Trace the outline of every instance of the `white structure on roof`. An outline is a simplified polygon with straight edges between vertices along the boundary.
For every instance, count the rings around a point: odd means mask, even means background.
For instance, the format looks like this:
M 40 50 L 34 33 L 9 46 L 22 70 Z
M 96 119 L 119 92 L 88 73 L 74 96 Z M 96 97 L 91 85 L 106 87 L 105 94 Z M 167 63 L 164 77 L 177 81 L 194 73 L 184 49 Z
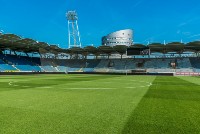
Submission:
M 113 46 L 120 45 L 124 45 L 129 46 L 133 44 L 133 30 L 131 29 L 124 29 L 126 30 L 122 30 L 115 32 L 112 33 L 107 35 L 108 36 L 104 36 L 102 39 L 102 45 Z

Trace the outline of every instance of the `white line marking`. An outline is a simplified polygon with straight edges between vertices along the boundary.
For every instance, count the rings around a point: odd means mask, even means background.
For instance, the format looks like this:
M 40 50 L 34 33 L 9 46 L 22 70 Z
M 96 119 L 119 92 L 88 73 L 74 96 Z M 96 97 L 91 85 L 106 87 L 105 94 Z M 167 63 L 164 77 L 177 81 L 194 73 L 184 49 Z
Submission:
M 49 88 L 54 88 L 52 87 L 37 87 L 40 88 L 44 88 L 48 89 Z
M 29 86 L 21 86 L 24 87 L 31 87 Z
M 137 88 L 135 87 L 124 87 L 127 88 L 133 89 L 131 88 Z
M 9 86 L 20 86 L 18 85 L 12 84 L 15 82 L 9 82 L 9 84 L 8 82 Z
M 12 86 L 12 82 L 9 82 L 9 85 Z
M 86 89 L 91 90 L 95 90 L 98 89 L 96 90 L 101 89 L 116 89 L 114 88 L 67 88 L 70 89 L 84 89 L 88 90 Z

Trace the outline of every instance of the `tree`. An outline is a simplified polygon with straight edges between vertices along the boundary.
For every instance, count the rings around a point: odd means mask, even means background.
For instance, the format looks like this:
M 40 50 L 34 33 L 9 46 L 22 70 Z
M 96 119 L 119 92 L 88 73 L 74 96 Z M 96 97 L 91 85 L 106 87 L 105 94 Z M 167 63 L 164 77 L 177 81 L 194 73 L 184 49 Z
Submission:
M 100 51 L 108 55 L 108 60 L 110 56 L 114 51 L 115 53 L 115 51 L 112 47 L 108 46 L 101 46 L 99 47 L 98 47 Z
M 70 50 L 72 55 L 71 54 L 71 58 L 79 59 L 77 58 L 79 58 L 79 54 L 81 54 L 82 56 L 83 49 L 79 47 L 73 47 L 68 50 Z M 73 56 L 74 56 L 74 57 L 73 58 Z
M 87 57 L 90 53 L 90 46 L 86 46 L 88 47 L 83 48 L 82 54 L 84 57 L 84 59 L 87 59 Z
M 41 58 L 42 58 L 42 54 L 45 55 L 47 54 L 49 49 L 49 45 L 47 43 L 43 42 L 38 42 L 37 45 L 38 53 L 39 53 Z
M 18 36 L 14 34 L 4 34 L 0 36 L 0 44 L 1 44 L 0 48 L 4 50 L 11 50 L 12 46 L 13 48 L 13 43 L 19 40 L 20 40 L 22 39 Z M 11 54 L 11 51 L 10 52 Z
M 156 52 L 166 54 L 166 49 L 164 44 L 158 43 L 151 43 L 153 44 L 149 44 L 148 46 L 150 49 L 151 53 Z
M 135 44 L 128 47 L 132 48 L 145 48 L 146 46 L 142 44 Z
M 22 39 L 14 42 L 12 47 L 10 48 L 14 51 L 17 51 L 26 53 L 27 57 L 28 55 L 28 53 L 33 52 L 35 52 L 36 51 L 34 45 L 38 43 L 34 40 L 27 38 L 24 39 Z
M 166 52 L 175 52 L 181 55 L 184 51 L 184 49 L 185 45 L 183 43 L 177 42 L 171 42 L 173 43 L 168 43 L 166 46 Z
M 200 41 L 193 41 L 195 42 L 190 42 L 186 44 L 185 49 L 185 50 L 193 52 L 196 54 L 197 57 L 200 51 Z
M 129 46 L 124 45 L 118 45 L 113 47 L 115 51 L 119 53 L 121 56 L 121 60 L 124 53 L 125 55 L 128 47 Z
M 93 46 L 88 46 L 83 49 L 89 53 L 87 54 L 91 54 L 95 55 L 96 59 L 97 59 L 101 52 L 100 53 L 99 49 Z

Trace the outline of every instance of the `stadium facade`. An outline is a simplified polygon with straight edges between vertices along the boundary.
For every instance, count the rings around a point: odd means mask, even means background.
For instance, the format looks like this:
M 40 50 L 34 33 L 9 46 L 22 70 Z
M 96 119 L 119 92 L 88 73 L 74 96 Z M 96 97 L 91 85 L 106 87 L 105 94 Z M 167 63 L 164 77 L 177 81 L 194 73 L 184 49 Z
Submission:
M 102 37 L 102 45 L 111 46 L 124 45 L 129 46 L 133 45 L 133 30 L 131 29 L 124 29 L 126 30 L 122 30 L 111 33 L 106 36 Z

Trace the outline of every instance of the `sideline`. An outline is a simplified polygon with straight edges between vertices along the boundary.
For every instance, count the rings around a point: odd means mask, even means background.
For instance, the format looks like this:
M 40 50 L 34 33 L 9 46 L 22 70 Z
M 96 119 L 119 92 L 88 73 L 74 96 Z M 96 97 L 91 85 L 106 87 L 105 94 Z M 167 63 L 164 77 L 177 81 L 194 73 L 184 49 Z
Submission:
M 143 88 L 149 87 L 153 85 L 151 82 L 144 81 L 134 80 L 130 80 L 126 81 L 129 82 L 126 84 L 130 84 L 128 83 L 131 82 L 142 83 L 138 86 L 131 86 L 123 87 L 127 89 Z M 114 89 L 118 89 L 114 87 L 110 88 L 97 88 L 93 87 L 95 88 L 91 87 L 86 88 L 82 87 L 84 88 L 78 87 L 74 87 L 72 88 L 67 88 L 70 89 L 83 89 L 88 90 L 86 89 L 91 90 L 99 90 Z M 10 85 L 8 86 L 12 86 L 14 87 L 21 86 L 14 83 L 17 83 L 12 81 L 8 83 Z M 113 83 L 115 82 L 113 81 L 119 81 L 122 79 L 115 79 L 109 82 L 103 82 L 104 83 L 108 83 L 106 84 Z M 45 87 L 34 87 L 37 88 L 44 88 L 49 89 L 54 87 L 47 86 L 43 86 Z M 22 88 L 23 87 L 27 87 L 27 88 L 31 86 L 27 86 L 21 85 Z M 102 82 L 97 81 L 95 82 L 100 83 Z M 84 81 L 87 82 L 91 82 L 89 81 Z M 145 83 L 147 84 L 144 84 Z

